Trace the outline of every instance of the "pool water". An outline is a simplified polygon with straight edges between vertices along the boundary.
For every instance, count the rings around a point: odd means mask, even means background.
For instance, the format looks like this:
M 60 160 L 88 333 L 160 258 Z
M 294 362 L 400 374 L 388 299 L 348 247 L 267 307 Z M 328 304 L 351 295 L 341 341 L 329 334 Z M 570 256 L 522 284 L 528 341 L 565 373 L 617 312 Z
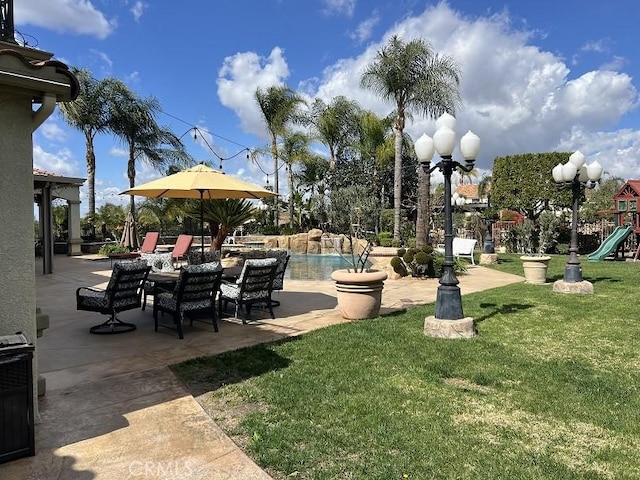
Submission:
M 332 272 L 337 269 L 347 268 L 351 267 L 350 259 L 344 258 L 338 255 L 324 254 L 291 254 L 285 275 L 285 279 L 298 280 L 330 280 Z M 367 268 L 371 265 L 368 261 Z

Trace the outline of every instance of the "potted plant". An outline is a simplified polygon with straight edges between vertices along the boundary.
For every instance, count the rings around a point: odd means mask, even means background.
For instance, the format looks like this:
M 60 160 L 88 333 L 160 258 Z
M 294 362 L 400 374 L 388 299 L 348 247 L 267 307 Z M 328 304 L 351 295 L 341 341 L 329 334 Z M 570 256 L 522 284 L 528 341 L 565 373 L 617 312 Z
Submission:
M 523 264 L 523 269 L 526 283 L 535 284 L 545 284 L 548 267 L 551 257 L 545 253 L 557 242 L 558 232 L 558 219 L 550 212 L 543 212 L 539 218 L 537 227 L 533 222 L 526 220 L 521 223 L 523 232 L 522 241 L 525 246 L 525 252 L 530 252 L 520 257 Z
M 342 317 L 348 319 L 363 319 L 378 317 L 381 304 L 384 281 L 388 277 L 386 272 L 367 267 L 367 258 L 373 243 L 365 237 L 368 231 L 369 223 L 376 218 L 375 203 L 362 191 L 362 187 L 356 185 L 341 189 L 331 195 L 331 203 L 328 212 L 329 223 L 332 230 L 345 232 L 345 244 L 339 253 L 349 264 L 348 268 L 335 270 L 330 277 L 335 281 L 338 305 Z

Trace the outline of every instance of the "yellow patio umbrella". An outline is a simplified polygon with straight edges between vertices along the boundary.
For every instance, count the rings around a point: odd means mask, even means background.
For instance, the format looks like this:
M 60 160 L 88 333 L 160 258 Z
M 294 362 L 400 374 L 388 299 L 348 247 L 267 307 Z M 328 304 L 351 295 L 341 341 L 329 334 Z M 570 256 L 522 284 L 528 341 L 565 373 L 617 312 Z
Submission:
M 136 186 L 121 193 L 122 194 L 135 195 L 153 198 L 173 198 L 200 199 L 201 235 L 201 251 L 204 256 L 204 227 L 203 200 L 233 198 L 261 198 L 277 196 L 277 194 L 264 188 L 233 177 L 222 172 L 211 168 L 201 163 L 191 168 Z

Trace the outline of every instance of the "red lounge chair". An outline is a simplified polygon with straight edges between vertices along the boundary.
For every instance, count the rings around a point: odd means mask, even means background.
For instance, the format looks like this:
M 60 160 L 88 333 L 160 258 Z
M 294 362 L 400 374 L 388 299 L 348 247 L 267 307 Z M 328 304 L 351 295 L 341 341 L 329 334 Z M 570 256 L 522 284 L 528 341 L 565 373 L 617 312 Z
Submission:
M 172 251 L 172 260 L 175 267 L 181 261 L 186 259 L 190 248 L 193 241 L 193 235 L 180 234 L 177 239 L 174 247 Z
M 139 249 L 137 253 L 154 253 L 159 239 L 160 232 L 147 232 L 145 236 L 142 244 Z
M 141 253 L 154 253 L 159 239 L 160 232 L 148 232 L 145 236 L 142 244 L 139 250 L 133 252 L 121 253 L 110 254 L 109 258 L 113 267 L 113 261 L 135 260 L 135 259 L 139 258 Z

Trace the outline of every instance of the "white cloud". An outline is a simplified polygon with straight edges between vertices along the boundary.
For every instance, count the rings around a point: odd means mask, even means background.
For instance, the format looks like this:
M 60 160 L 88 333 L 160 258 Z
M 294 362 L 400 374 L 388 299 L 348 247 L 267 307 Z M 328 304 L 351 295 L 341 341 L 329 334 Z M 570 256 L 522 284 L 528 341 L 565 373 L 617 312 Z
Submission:
M 142 1 L 138 0 L 139 1 L 136 1 L 131 9 L 131 13 L 132 13 L 136 22 L 139 22 L 144 12 L 149 6 L 148 4 Z
M 321 0 L 324 5 L 324 9 L 325 13 L 329 15 L 334 14 L 338 14 L 345 15 L 349 17 L 353 15 L 355 8 L 356 0 Z
M 63 142 L 67 137 L 67 132 L 57 123 L 49 117 L 38 130 L 46 139 L 52 142 Z
M 276 46 L 265 59 L 254 52 L 244 52 L 225 58 L 223 65 L 219 71 L 217 83 L 218 87 L 217 93 L 221 103 L 235 111 L 239 118 L 244 131 L 252 133 L 264 139 L 268 138 L 263 123 L 258 105 L 255 99 L 255 92 L 258 87 L 264 89 L 270 86 L 283 84 L 289 74 L 289 70 L 283 55 L 283 50 Z
M 74 158 L 72 152 L 67 148 L 63 148 L 54 153 L 45 151 L 40 145 L 35 144 L 33 148 L 33 167 L 57 175 L 71 177 L 84 178 L 86 174 Z
M 446 3 L 425 9 L 421 15 L 405 20 L 386 33 L 380 42 L 371 46 L 358 57 L 341 60 L 324 71 L 316 91 L 307 93 L 327 100 L 337 95 L 346 95 L 380 115 L 388 115 L 394 106 L 361 89 L 359 84 L 361 72 L 394 33 L 404 39 L 419 38 L 428 39 L 436 52 L 453 57 L 462 68 L 461 91 L 464 105 L 457 113 L 459 132 L 471 129 L 481 137 L 482 145 L 478 167 L 490 168 L 495 157 L 509 154 L 554 150 L 576 126 L 594 134 L 615 125 L 626 114 L 638 106 L 638 94 L 630 76 L 615 71 L 599 70 L 588 72 L 576 78 L 570 78 L 570 69 L 560 57 L 531 45 L 532 32 L 513 29 L 507 14 L 469 20 L 452 10 Z M 415 137 L 423 132 L 433 134 L 434 122 L 415 115 L 413 123 L 408 122 L 407 132 Z M 582 148 L 580 142 L 566 146 L 568 150 Z
M 109 55 L 104 52 L 94 49 L 89 50 L 101 63 L 101 70 L 107 74 L 111 73 L 113 66 L 113 62 L 109 56 Z
M 379 14 L 375 11 L 372 16 L 367 19 L 359 24 L 354 31 L 349 34 L 349 37 L 356 41 L 358 44 L 362 43 L 366 41 L 371 37 L 374 27 L 379 23 L 380 19 Z
M 129 154 L 128 150 L 125 149 L 121 147 L 113 146 L 108 151 L 109 155 L 116 157 L 125 158 L 129 159 L 128 158 Z
M 28 24 L 51 29 L 58 32 L 69 32 L 77 34 L 90 35 L 103 39 L 110 35 L 117 26 L 115 20 L 108 20 L 102 12 L 95 7 L 91 1 L 87 0 L 22 0 L 14 2 L 14 16 L 16 25 Z
M 601 53 L 609 51 L 608 44 L 608 40 L 603 39 L 596 41 L 590 41 L 584 44 L 581 48 L 582 51 L 591 52 L 597 52 Z

